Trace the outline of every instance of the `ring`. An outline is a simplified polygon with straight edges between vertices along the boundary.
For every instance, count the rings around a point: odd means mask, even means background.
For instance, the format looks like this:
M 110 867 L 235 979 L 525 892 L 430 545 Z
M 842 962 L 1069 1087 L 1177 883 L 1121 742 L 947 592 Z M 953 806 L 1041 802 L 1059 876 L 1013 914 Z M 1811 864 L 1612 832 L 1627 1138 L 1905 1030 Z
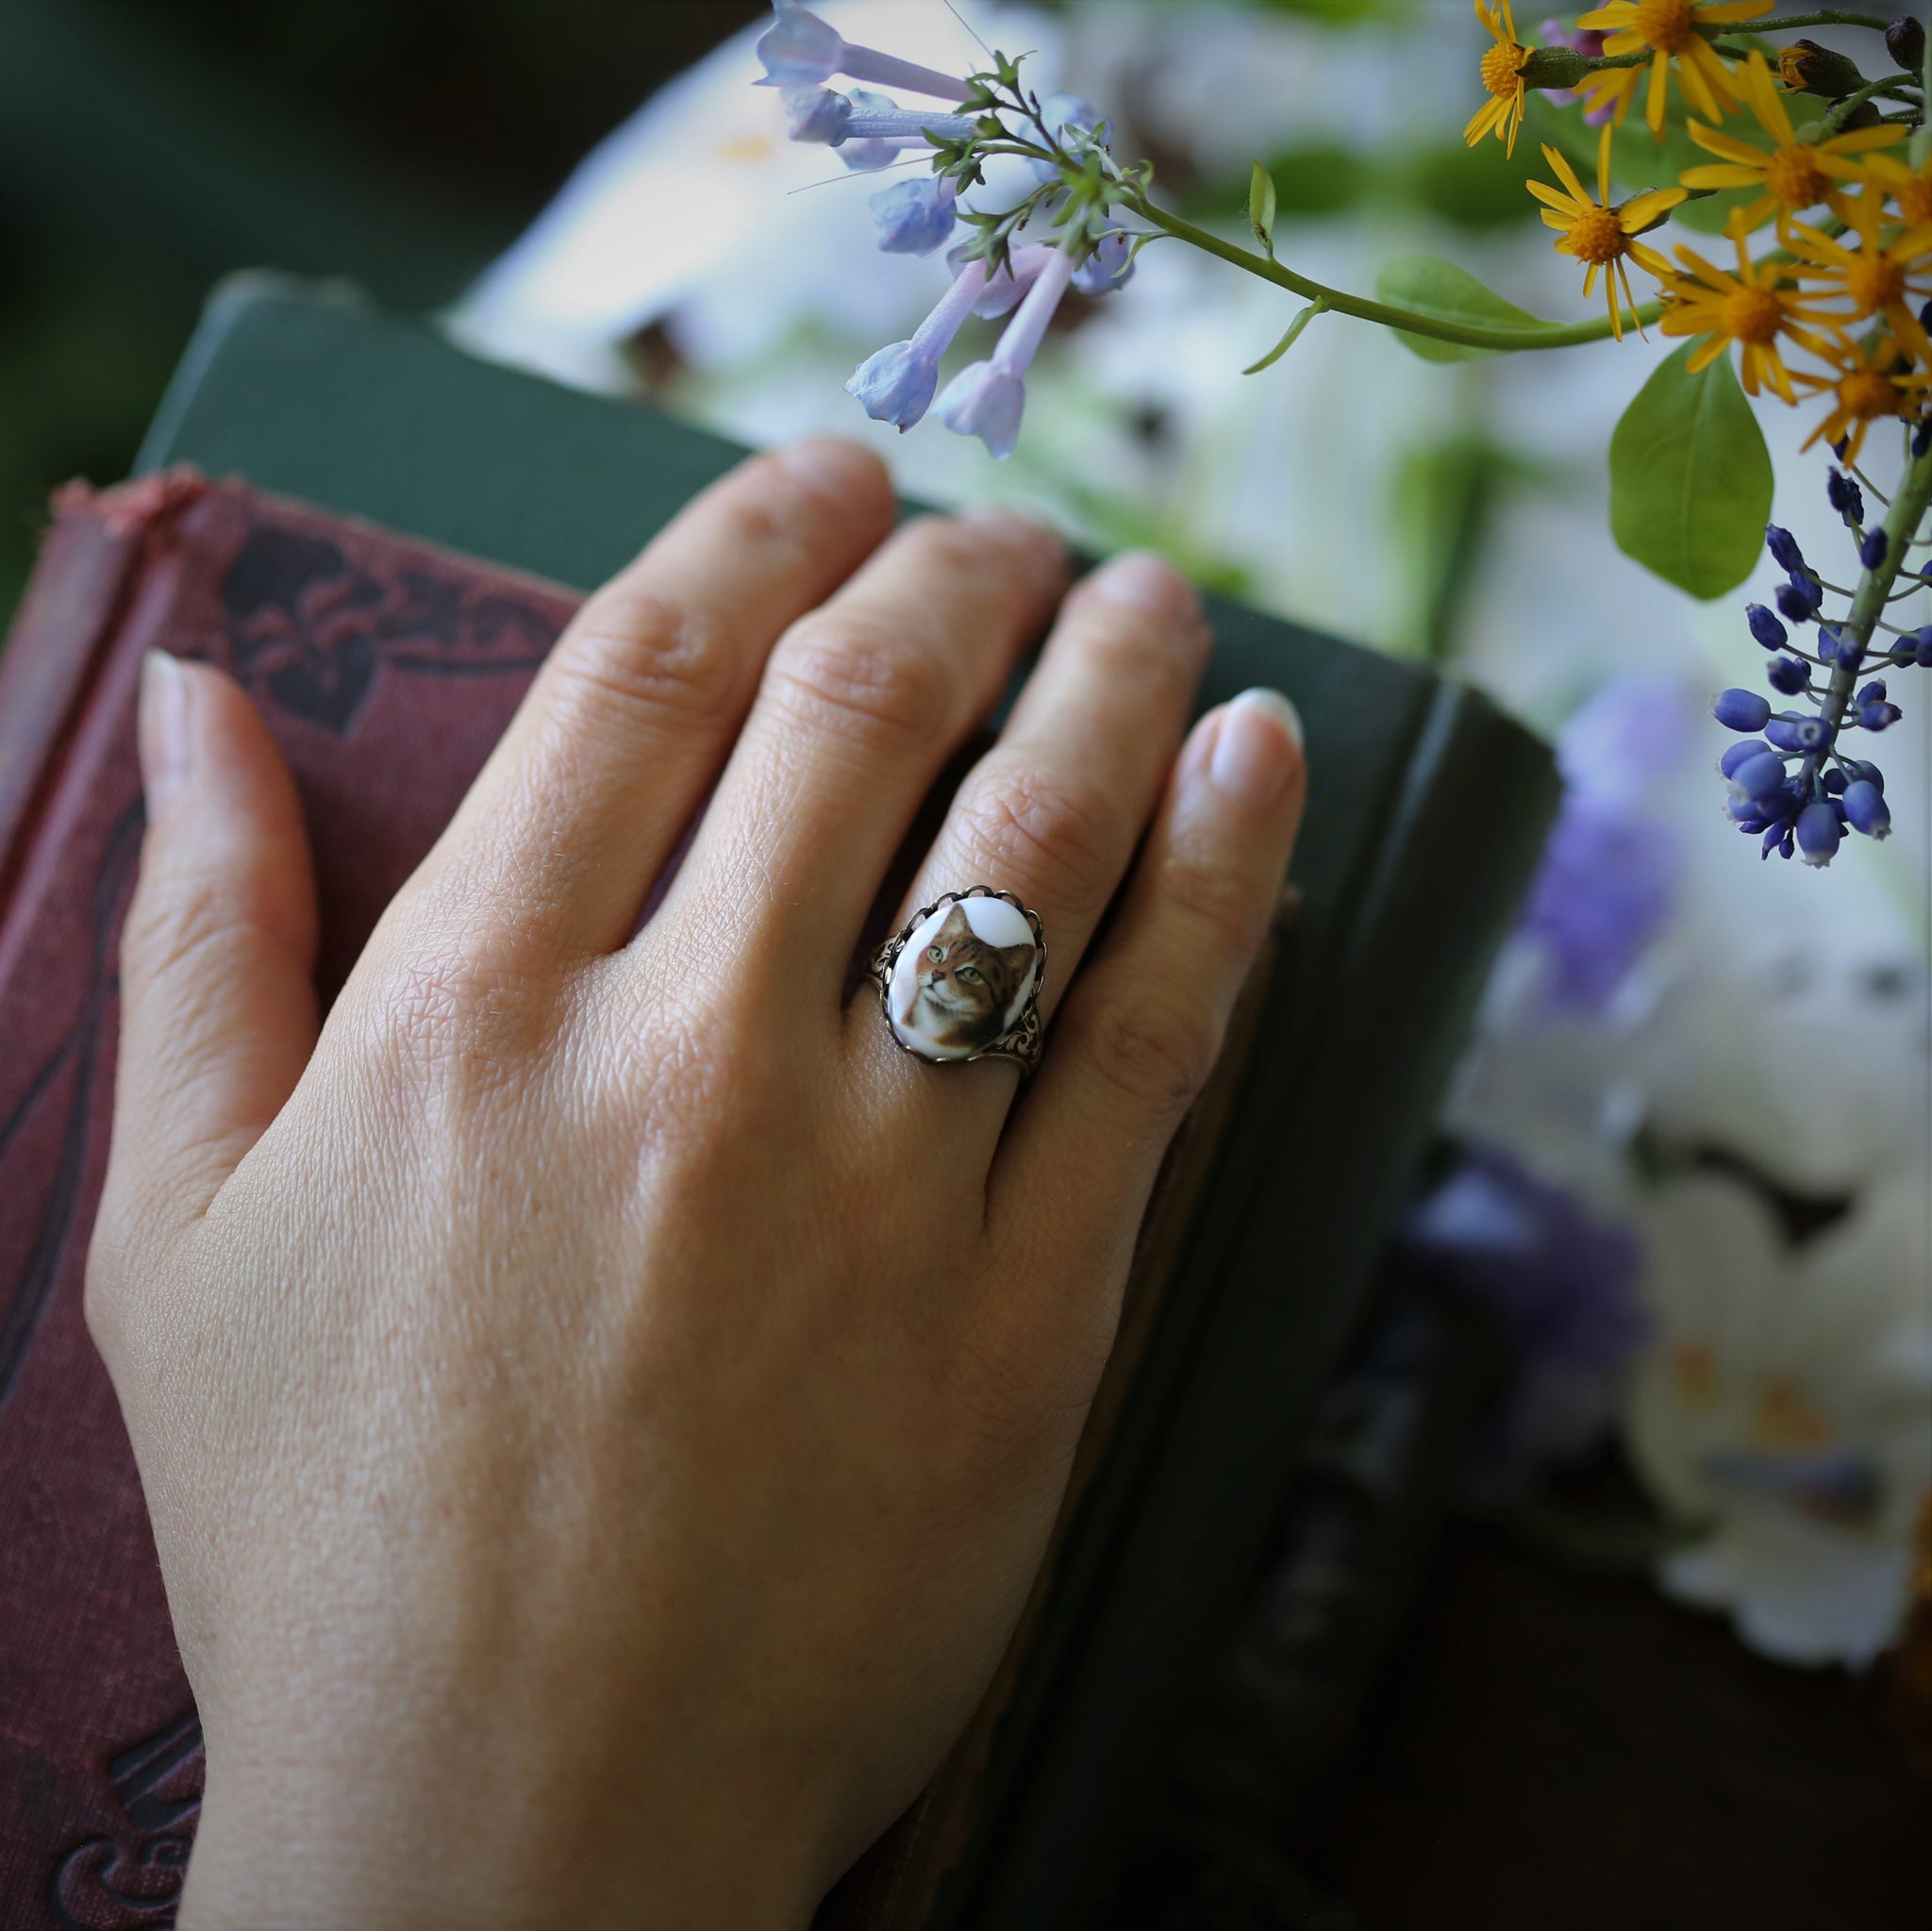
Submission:
M 1038 1001 L 1048 952 L 1041 918 L 1012 893 L 979 885 L 945 894 L 915 914 L 874 956 L 871 966 L 890 1036 L 900 1049 L 933 1065 L 1004 1057 L 1030 1074 L 1041 1052 L 1041 1029 Z

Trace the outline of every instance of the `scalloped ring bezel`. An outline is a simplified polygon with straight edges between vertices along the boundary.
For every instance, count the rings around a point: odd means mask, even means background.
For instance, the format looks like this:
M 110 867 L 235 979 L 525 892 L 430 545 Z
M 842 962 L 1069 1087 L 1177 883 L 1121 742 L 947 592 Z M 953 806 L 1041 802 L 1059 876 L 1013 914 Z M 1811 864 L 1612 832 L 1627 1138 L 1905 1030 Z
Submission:
M 1042 1049 L 1042 1028 L 1038 1001 L 1046 972 L 1048 948 L 1041 919 L 1014 893 L 983 884 L 942 894 L 914 913 L 898 932 L 876 950 L 870 967 L 878 993 L 882 1022 L 894 1047 L 911 1057 L 934 1066 L 964 1065 L 987 1058 L 1004 1058 L 1019 1066 L 1024 1075 L 1035 1071 Z M 924 1053 L 901 1038 L 891 1011 L 891 978 L 900 957 L 914 932 L 947 906 L 976 898 L 996 898 L 1016 908 L 1027 923 L 1039 956 L 1027 999 L 1012 1025 L 987 1045 L 968 1054 L 938 1055 Z

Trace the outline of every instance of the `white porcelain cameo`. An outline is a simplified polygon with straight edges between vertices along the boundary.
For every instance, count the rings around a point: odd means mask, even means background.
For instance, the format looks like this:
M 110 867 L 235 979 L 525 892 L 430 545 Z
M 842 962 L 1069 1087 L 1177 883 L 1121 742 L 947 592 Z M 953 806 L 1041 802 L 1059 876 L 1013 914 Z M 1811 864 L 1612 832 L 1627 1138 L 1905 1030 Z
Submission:
M 896 1039 L 909 1050 L 934 1059 L 964 1058 L 984 1051 L 1018 1023 L 1039 981 L 1042 956 L 1027 916 L 1014 905 L 995 896 L 969 896 L 939 907 L 913 927 L 893 964 L 887 988 L 888 1015 Z

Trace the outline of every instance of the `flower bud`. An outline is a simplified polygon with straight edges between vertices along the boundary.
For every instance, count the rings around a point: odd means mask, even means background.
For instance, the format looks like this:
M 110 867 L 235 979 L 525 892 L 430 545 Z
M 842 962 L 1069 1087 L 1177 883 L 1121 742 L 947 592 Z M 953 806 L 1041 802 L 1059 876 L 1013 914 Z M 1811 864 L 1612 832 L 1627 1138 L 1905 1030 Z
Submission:
M 1823 604 L 1823 589 L 1807 576 L 1793 574 L 1788 582 L 1778 588 L 1774 597 L 1779 609 L 1789 621 L 1801 624 L 1812 621 Z
M 1802 860 L 1807 866 L 1822 868 L 1829 864 L 1842 840 L 1841 825 L 1836 807 L 1823 800 L 1808 804 L 1797 816 L 1795 834 Z
M 1775 753 L 1767 750 L 1759 753 L 1741 765 L 1731 779 L 1734 791 L 1743 798 L 1762 803 L 1775 800 L 1785 782 L 1785 763 Z
M 1807 566 L 1797 542 L 1787 529 L 1769 524 L 1766 527 L 1766 544 L 1774 560 L 1787 572 L 1796 574 L 1806 571 Z
M 1887 804 L 1878 787 L 1868 779 L 1861 778 L 1848 785 L 1843 794 L 1842 805 L 1847 820 L 1857 831 L 1875 840 L 1882 840 L 1890 835 L 1891 822 Z
M 1713 705 L 1713 715 L 1720 724 L 1732 730 L 1748 733 L 1763 731 L 1771 719 L 1771 707 L 1768 701 L 1757 692 L 1734 687 L 1720 693 Z
M 1899 68 L 1915 76 L 1922 73 L 1924 56 L 1925 39 L 1923 25 L 1915 17 L 1904 16 L 1892 21 L 1885 30 L 1885 41 L 1888 51 Z
M 1874 733 L 1882 731 L 1900 719 L 1904 715 L 1898 707 L 1881 700 L 1860 705 L 1858 710 L 1858 724 L 1864 729 Z
M 1912 640 L 1915 649 L 1915 660 L 1918 667 L 1932 668 L 1932 624 L 1920 629 Z
M 1728 779 L 1733 778 L 1745 762 L 1768 752 L 1769 746 L 1760 739 L 1748 739 L 1726 747 L 1720 760 L 1720 771 Z
M 788 118 L 790 139 L 800 142 L 839 146 L 843 141 L 853 114 L 853 103 L 843 94 L 823 88 L 801 87 L 788 92 L 783 97 Z
M 1783 48 L 1778 55 L 1777 71 L 1787 88 L 1831 99 L 1842 98 L 1864 86 L 1864 77 L 1852 58 L 1802 38 Z
M 1779 656 L 1774 658 L 1767 671 L 1768 680 L 1774 689 L 1786 695 L 1796 695 L 1807 689 L 1809 682 L 1809 671 L 1806 663 L 1795 657 Z
M 1753 637 L 1765 650 L 1777 650 L 1789 642 L 1789 634 L 1785 626 L 1770 609 L 1756 603 L 1747 606 L 1746 616 Z
M 1821 642 L 1830 649 L 1836 668 L 1841 670 L 1856 671 L 1864 659 L 1865 646 L 1852 634 L 1822 631 Z
M 1887 555 L 1889 543 L 1887 533 L 1882 527 L 1874 527 L 1867 532 L 1858 549 L 1861 566 L 1868 571 L 1878 570 L 1883 564 Z
M 1526 87 L 1539 90 L 1564 90 L 1572 88 L 1591 71 L 1589 60 L 1570 47 L 1551 45 L 1530 50 L 1520 70 L 1521 78 Z
M 1769 720 L 1763 726 L 1763 735 L 1777 749 L 1808 756 L 1826 750 L 1837 735 L 1836 727 L 1820 717 L 1788 714 Z
M 1834 469 L 1827 473 L 1826 483 L 1827 495 L 1831 508 L 1840 514 L 1848 525 L 1860 524 L 1864 519 L 1862 495 L 1857 483 L 1841 472 Z

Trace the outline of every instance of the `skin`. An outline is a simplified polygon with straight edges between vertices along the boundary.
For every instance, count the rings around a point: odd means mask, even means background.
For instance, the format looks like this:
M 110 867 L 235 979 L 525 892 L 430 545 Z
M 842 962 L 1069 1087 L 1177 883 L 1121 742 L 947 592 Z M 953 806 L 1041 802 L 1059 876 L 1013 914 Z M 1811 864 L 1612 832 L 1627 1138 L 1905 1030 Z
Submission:
M 317 915 L 299 804 L 268 731 L 239 690 L 208 666 L 149 663 L 140 722 L 151 822 L 124 946 L 124 1020 L 112 1159 L 88 1276 L 88 1314 L 134 1440 L 182 1653 L 207 1731 L 208 1792 L 179 1924 L 204 1926 L 804 1925 L 824 1890 L 930 1777 L 988 1683 L 1037 1569 L 1112 1330 L 1134 1237 L 1162 1150 L 1213 1062 L 1231 1002 L 1277 900 L 1305 789 L 1297 726 L 1283 701 L 1251 693 L 1182 734 L 1208 638 L 1191 591 L 1156 558 L 1123 557 L 1070 594 L 1058 541 L 1007 515 L 924 519 L 896 532 L 885 473 L 856 447 L 815 441 L 750 461 L 695 503 L 575 620 L 444 836 L 395 900 L 320 1030 L 310 979 Z M 964 882 L 1003 884 L 1041 913 L 1052 947 L 1047 1057 L 1024 1098 L 1008 1063 L 924 1066 L 892 1046 L 870 989 L 841 997 L 863 919 L 921 798 L 1031 643 L 1052 632 L 1003 737 L 966 779 L 901 915 Z M 709 793 L 691 850 L 662 904 L 633 936 L 650 884 Z

